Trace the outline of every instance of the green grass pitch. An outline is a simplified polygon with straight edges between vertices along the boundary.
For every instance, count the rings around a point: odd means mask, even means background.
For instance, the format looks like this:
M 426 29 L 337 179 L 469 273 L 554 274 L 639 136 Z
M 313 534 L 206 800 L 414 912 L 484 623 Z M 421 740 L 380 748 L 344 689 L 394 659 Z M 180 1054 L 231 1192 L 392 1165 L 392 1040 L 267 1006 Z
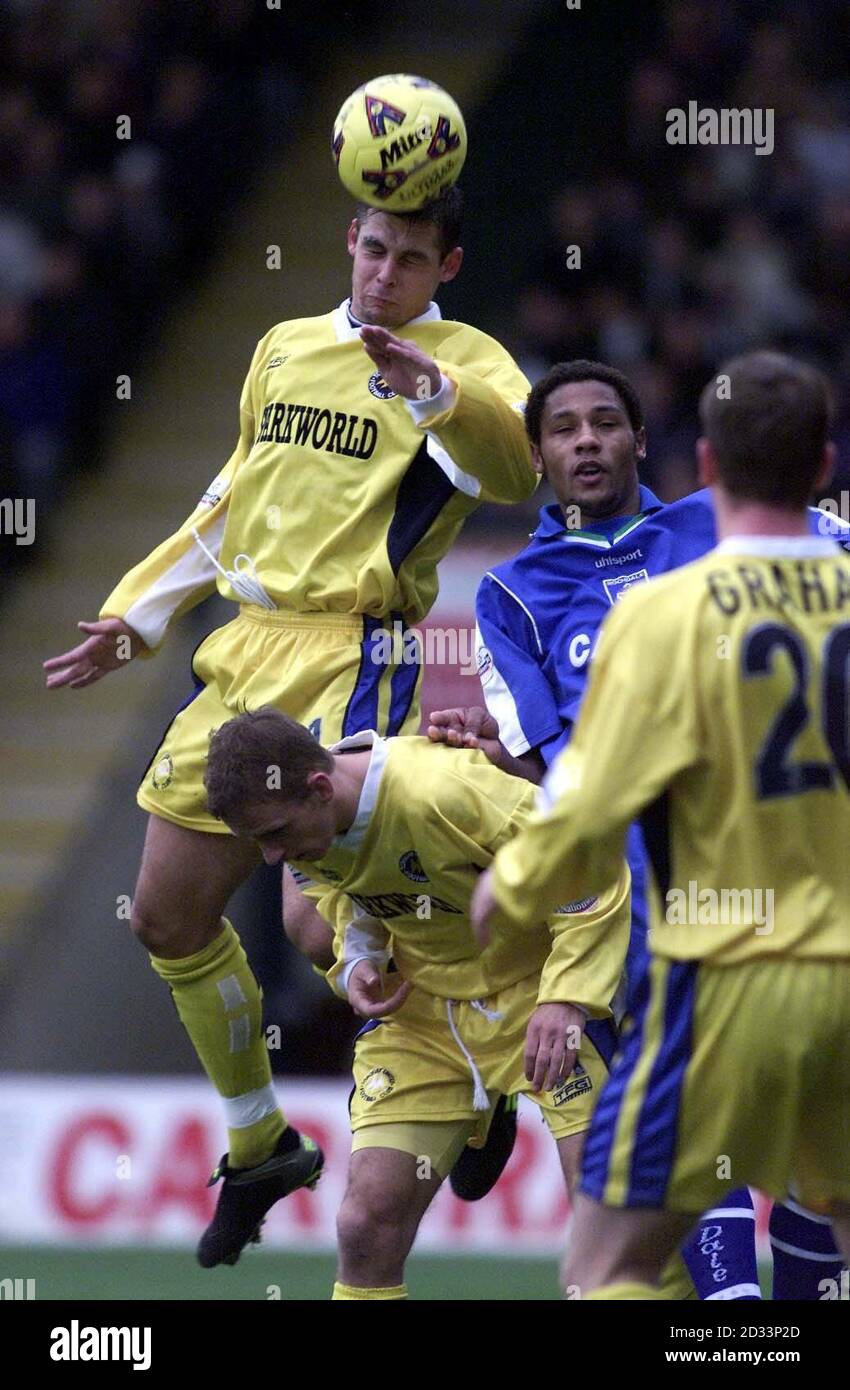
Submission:
M 328 1300 L 333 1285 L 335 1260 L 332 1254 L 302 1254 L 289 1251 L 250 1251 L 234 1267 L 204 1271 L 198 1266 L 191 1251 L 160 1248 L 119 1247 L 56 1248 L 40 1247 L 0 1247 L 0 1277 L 34 1278 L 36 1299 L 81 1300 L 234 1300 Z M 460 1300 L 556 1300 L 559 1292 L 556 1260 L 506 1257 L 500 1253 L 489 1256 L 414 1256 L 408 1263 L 408 1288 L 412 1299 L 449 1301 Z
M 0 1247 L 0 1278 L 34 1278 L 36 1299 L 81 1300 L 328 1300 L 332 1288 L 335 1262 L 331 1254 L 301 1254 L 288 1251 L 250 1251 L 235 1267 L 204 1271 L 196 1264 L 192 1251 L 161 1248 L 117 1247 L 92 1248 Z M 447 1301 L 558 1301 L 558 1263 L 552 1259 L 515 1257 L 498 1254 L 476 1256 L 418 1255 L 408 1261 L 408 1288 L 412 1299 Z M 763 1268 L 760 1277 L 764 1292 L 769 1295 L 769 1281 Z

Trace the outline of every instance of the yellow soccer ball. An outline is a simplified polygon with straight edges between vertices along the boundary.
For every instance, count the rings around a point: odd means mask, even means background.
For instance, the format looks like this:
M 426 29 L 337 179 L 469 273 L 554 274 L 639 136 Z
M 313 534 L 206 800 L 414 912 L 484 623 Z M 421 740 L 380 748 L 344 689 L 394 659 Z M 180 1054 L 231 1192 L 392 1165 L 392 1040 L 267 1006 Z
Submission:
M 381 75 L 361 86 L 343 103 L 334 125 L 332 147 L 341 183 L 355 199 L 392 213 L 412 212 L 423 207 L 456 181 L 462 169 L 468 147 L 464 119 L 455 101 L 441 88 L 427 79 L 406 74 Z

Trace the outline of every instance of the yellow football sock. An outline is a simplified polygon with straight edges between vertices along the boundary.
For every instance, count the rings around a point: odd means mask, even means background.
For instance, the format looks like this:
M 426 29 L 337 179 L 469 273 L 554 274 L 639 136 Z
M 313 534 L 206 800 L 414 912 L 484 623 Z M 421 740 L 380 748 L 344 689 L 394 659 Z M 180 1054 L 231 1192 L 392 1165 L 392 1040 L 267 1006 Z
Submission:
M 629 1282 L 623 1281 L 598 1288 L 583 1297 L 583 1301 L 612 1301 L 616 1300 L 639 1301 L 652 1301 L 665 1300 L 665 1296 L 657 1287 L 637 1282 Z
M 360 1288 L 336 1282 L 333 1288 L 332 1301 L 381 1300 L 401 1300 L 409 1298 L 405 1283 L 398 1286 L 379 1288 Z
M 151 957 L 152 967 L 171 988 L 177 1012 L 209 1077 L 224 1100 L 229 1140 L 229 1165 L 233 1167 L 255 1167 L 270 1156 L 286 1126 L 273 1089 L 269 1057 L 262 1030 L 262 995 L 232 923 L 223 918 L 223 930 L 209 945 L 191 956 L 174 960 Z

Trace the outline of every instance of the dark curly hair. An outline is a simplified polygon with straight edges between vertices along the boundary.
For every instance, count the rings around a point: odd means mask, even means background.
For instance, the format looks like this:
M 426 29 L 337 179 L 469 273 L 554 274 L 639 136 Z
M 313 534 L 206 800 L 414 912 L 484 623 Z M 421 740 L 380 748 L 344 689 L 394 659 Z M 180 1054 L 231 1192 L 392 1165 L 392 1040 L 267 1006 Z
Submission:
M 525 427 L 531 442 L 539 448 L 540 442 L 542 416 L 546 401 L 551 393 L 562 385 L 575 382 L 600 381 L 610 385 L 618 394 L 635 433 L 644 426 L 643 410 L 637 392 L 626 376 L 617 369 L 603 363 L 580 359 L 556 364 L 535 385 L 529 394 L 525 410 Z

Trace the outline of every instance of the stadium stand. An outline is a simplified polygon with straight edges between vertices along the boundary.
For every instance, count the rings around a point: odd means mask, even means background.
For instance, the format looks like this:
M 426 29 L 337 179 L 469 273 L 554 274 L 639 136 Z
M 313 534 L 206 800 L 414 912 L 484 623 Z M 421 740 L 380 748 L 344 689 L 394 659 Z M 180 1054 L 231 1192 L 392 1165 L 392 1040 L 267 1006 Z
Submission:
M 545 237 L 525 260 L 523 283 L 515 299 L 513 348 L 533 379 L 555 361 L 582 355 L 609 361 L 632 375 L 647 407 L 650 444 L 646 481 L 669 500 L 695 486 L 693 443 L 697 432 L 695 401 L 717 360 L 766 342 L 827 368 L 838 384 L 841 410 L 836 433 L 843 462 L 834 488 L 846 488 L 850 479 L 850 335 L 846 313 L 850 240 L 850 25 L 847 6 L 837 3 L 765 4 L 747 0 L 679 0 L 673 4 L 642 6 L 625 81 L 607 88 L 607 120 L 587 123 L 583 137 L 596 143 L 591 158 L 570 159 L 544 214 Z M 659 160 L 657 142 L 669 108 L 687 108 L 689 100 L 734 109 L 766 108 L 774 113 L 774 155 L 765 159 L 740 146 L 684 147 Z M 567 246 L 581 247 L 581 272 L 567 267 Z

